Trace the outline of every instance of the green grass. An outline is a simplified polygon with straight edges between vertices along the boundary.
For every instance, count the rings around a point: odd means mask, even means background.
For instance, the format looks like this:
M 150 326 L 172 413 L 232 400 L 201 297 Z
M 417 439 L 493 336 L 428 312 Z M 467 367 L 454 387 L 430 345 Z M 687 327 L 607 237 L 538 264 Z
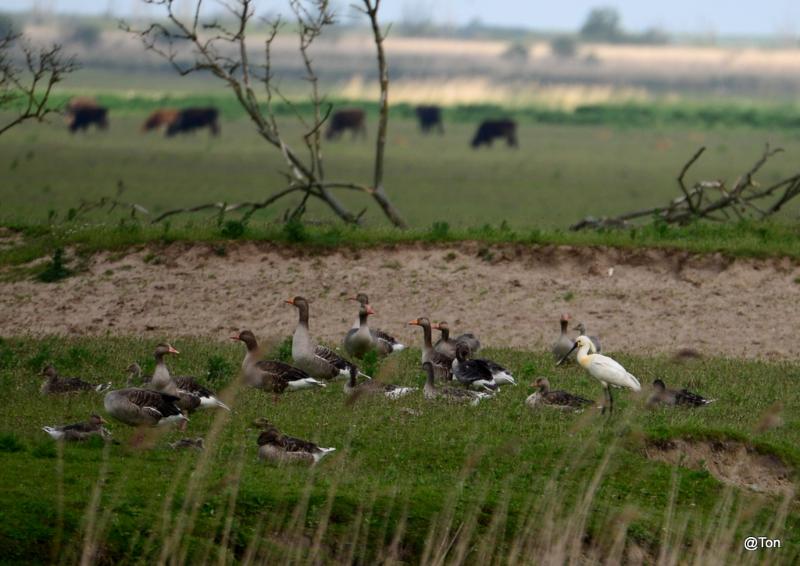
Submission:
M 325 227 L 302 226 L 302 233 L 287 229 L 287 225 L 254 221 L 242 226 L 242 233 L 233 239 L 225 226 L 212 221 L 195 222 L 177 221 L 175 225 L 151 225 L 129 220 L 121 220 L 115 224 L 85 224 L 74 222 L 50 225 L 8 223 L 6 229 L 21 237 L 14 245 L 0 250 L 0 266 L 12 267 L 4 277 L 39 276 L 52 269 L 52 259 L 47 265 L 31 267 L 24 264 L 56 253 L 58 249 L 69 248 L 69 258 L 61 264 L 61 270 L 79 271 L 89 255 L 101 251 L 127 252 L 146 245 L 152 248 L 144 261 L 158 261 L 158 247 L 177 242 L 197 242 L 212 246 L 215 253 L 224 257 L 227 247 L 242 241 L 271 242 L 289 246 L 299 246 L 320 251 L 331 250 L 341 246 L 357 248 L 393 245 L 411 245 L 419 243 L 443 244 L 478 240 L 487 246 L 478 251 L 485 260 L 493 257 L 492 245 L 518 244 L 528 246 L 554 245 L 603 246 L 625 249 L 656 248 L 706 254 L 721 253 L 729 257 L 783 257 L 800 258 L 800 229 L 785 223 L 738 223 L 723 225 L 698 223 L 684 227 L 657 225 L 622 231 L 616 230 L 577 232 L 557 230 L 513 230 L 504 225 L 465 229 L 443 229 L 441 222 L 426 229 L 399 230 L 386 228 L 359 228 L 335 225 Z
M 111 425 L 119 445 L 54 446 L 40 429 L 42 425 L 71 422 L 103 408 L 100 394 L 41 398 L 37 373 L 43 363 L 53 362 L 64 372 L 96 381 L 124 382 L 123 369 L 132 361 L 146 362 L 157 338 L 68 338 L 8 338 L 0 342 L 0 393 L 4 400 L 0 423 L 0 549 L 6 561 L 49 562 L 53 556 L 74 563 L 87 547 L 96 547 L 102 560 L 153 563 L 164 548 L 197 563 L 210 553 L 240 560 L 264 532 L 261 553 L 270 552 L 275 563 L 286 553 L 311 546 L 331 561 L 342 562 L 351 550 L 373 563 L 402 523 L 400 554 L 406 562 L 417 563 L 441 525 L 467 538 L 474 521 L 475 546 L 464 549 L 471 562 L 480 561 L 481 543 L 500 522 L 491 552 L 505 553 L 524 537 L 524 522 L 535 518 L 534 540 L 546 541 L 548 529 L 577 525 L 581 499 L 587 494 L 593 498 L 578 543 L 609 553 L 605 530 L 623 523 L 625 544 L 639 546 L 651 557 L 657 556 L 668 509 L 673 511 L 674 523 L 665 527 L 680 554 L 696 550 L 706 531 L 718 534 L 730 518 L 746 510 L 734 523 L 735 536 L 764 532 L 778 512 L 781 499 L 725 487 L 706 471 L 672 467 L 646 459 L 643 448 L 647 440 L 680 437 L 732 438 L 757 445 L 759 450 L 775 454 L 796 469 L 800 462 L 800 394 L 795 386 L 800 369 L 796 364 L 714 360 L 680 363 L 664 358 L 615 356 L 646 383 L 658 376 L 675 385 L 687 385 L 719 401 L 703 410 L 647 410 L 633 393 L 618 393 L 618 413 L 609 420 L 592 411 L 582 415 L 530 411 L 522 405 L 534 376 L 547 375 L 555 385 L 595 399 L 601 390 L 576 367 L 555 369 L 549 354 L 489 349 L 486 354 L 515 370 L 521 385 L 504 388 L 498 398 L 472 409 L 427 402 L 419 395 L 396 403 L 375 399 L 344 405 L 340 382 L 323 390 L 286 395 L 276 404 L 268 395 L 252 390 L 229 391 L 235 409 L 230 415 L 208 412 L 193 415 L 186 435 L 207 437 L 205 454 L 171 452 L 165 445 L 182 434 L 174 430 L 155 437 L 151 448 L 133 448 L 128 442 L 134 432 L 120 424 Z M 247 425 L 257 416 L 267 416 L 288 433 L 338 447 L 338 452 L 316 469 L 266 466 L 256 460 L 256 435 Z M 193 373 L 204 379 L 211 370 L 218 388 L 233 381 L 243 353 L 239 345 L 192 338 L 168 337 L 183 354 L 171 361 L 175 374 Z M 412 349 L 384 363 L 378 373 L 390 382 L 421 385 L 417 351 Z M 769 559 L 789 564 L 800 543 L 800 517 L 795 500 L 789 507 L 785 528 L 773 535 L 783 539 L 783 550 Z M 760 434 L 753 428 L 777 399 L 785 405 L 784 426 Z M 741 539 L 735 538 L 731 547 L 717 552 L 740 553 Z
M 665 204 L 680 194 L 674 176 L 699 145 L 709 147 L 686 180 L 726 179 L 730 185 L 760 157 L 765 141 L 787 150 L 771 159 L 757 179 L 763 186 L 795 174 L 800 137 L 794 131 L 745 128 L 703 128 L 669 124 L 662 128 L 543 124 L 529 121 L 520 124 L 520 148 L 513 151 L 502 146 L 474 151 L 469 146 L 475 123 L 448 122 L 446 136 L 421 136 L 414 121 L 400 117 L 389 124 L 385 182 L 387 192 L 413 228 L 427 228 L 435 222 L 448 222 L 452 230 L 505 222 L 514 230 L 565 228 L 588 215 L 606 216 Z M 63 219 L 82 202 L 115 195 L 120 182 L 125 188 L 123 199 L 144 205 L 154 215 L 167 209 L 209 202 L 236 202 L 258 200 L 285 187 L 285 165 L 279 153 L 258 138 L 248 120 L 224 117 L 221 137 L 212 140 L 205 132 L 173 139 L 137 131 L 146 114 L 142 108 L 121 115 L 112 110 L 110 131 L 71 136 L 58 116 L 46 124 L 26 124 L 0 137 L 0 219 L 6 222 L 45 223 L 53 216 Z M 371 182 L 375 119 L 369 118 L 369 140 L 327 143 L 324 155 L 328 180 Z M 366 206 L 365 225 L 375 227 L 388 225 L 381 212 L 368 196 L 345 190 L 339 197 L 356 213 Z M 255 219 L 277 220 L 300 201 L 291 197 L 258 212 Z M 284 116 L 280 122 L 291 145 L 301 147 L 296 121 Z M 308 208 L 308 219 L 331 220 L 330 212 L 313 199 Z M 792 218 L 799 209 L 791 204 L 782 218 Z M 108 217 L 96 213 L 85 220 L 98 223 Z M 114 221 L 126 213 L 118 210 L 111 216 Z

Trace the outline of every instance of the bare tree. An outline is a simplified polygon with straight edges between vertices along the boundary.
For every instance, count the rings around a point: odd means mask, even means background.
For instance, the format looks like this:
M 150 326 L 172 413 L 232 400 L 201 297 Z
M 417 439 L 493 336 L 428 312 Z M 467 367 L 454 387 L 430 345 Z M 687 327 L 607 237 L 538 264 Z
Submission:
M 629 212 L 615 217 L 607 218 L 587 217 L 569 228 L 573 230 L 604 228 L 624 228 L 632 226 L 632 221 L 644 219 L 672 224 L 684 225 L 696 220 L 726 221 L 750 218 L 765 219 L 777 213 L 791 200 L 800 195 L 800 172 L 766 187 L 760 186 L 754 179 L 755 174 L 775 155 L 784 150 L 780 148 L 771 149 L 767 144 L 762 154 L 751 167 L 736 179 L 732 186 L 728 187 L 725 181 L 720 179 L 696 181 L 690 189 L 686 184 L 685 179 L 687 173 L 705 151 L 706 147 L 700 147 L 682 167 L 677 177 L 677 182 L 682 194 L 664 206 Z
M 10 34 L 0 39 L 0 110 L 12 106 L 21 108 L 8 122 L 0 125 L 0 135 L 19 124 L 32 119 L 41 120 L 55 109 L 48 105 L 53 87 L 67 75 L 79 68 L 73 56 L 64 55 L 61 45 L 55 44 L 48 47 L 38 48 L 32 45 L 20 34 Z
M 167 211 L 153 221 L 158 222 L 175 214 L 213 208 L 221 210 L 245 210 L 244 218 L 286 196 L 300 192 L 302 198 L 289 216 L 300 217 L 311 197 L 324 202 L 342 221 L 358 224 L 366 209 L 355 215 L 344 206 L 333 192 L 339 190 L 352 190 L 371 195 L 395 226 L 405 227 L 405 222 L 386 196 L 383 186 L 383 163 L 388 111 L 388 74 L 382 44 L 384 35 L 380 31 L 377 20 L 378 0 L 363 0 L 365 12 L 371 20 L 378 52 L 379 70 L 382 78 L 381 115 L 375 161 L 375 176 L 372 185 L 326 179 L 323 159 L 321 130 L 332 109 L 321 94 L 311 55 L 312 44 L 334 20 L 328 0 L 288 0 L 294 17 L 306 79 L 310 87 L 313 110 L 310 117 L 306 116 L 280 92 L 271 64 L 272 45 L 283 24 L 279 17 L 268 21 L 268 31 L 264 44 L 263 64 L 256 65 L 251 62 L 248 47 L 248 28 L 255 15 L 254 0 L 234 0 L 222 4 L 233 17 L 234 25 L 218 21 L 204 22 L 202 16 L 203 0 L 194 0 L 192 15 L 186 19 L 176 15 L 175 0 L 142 0 L 148 4 L 164 7 L 167 19 L 165 23 L 152 23 L 146 29 L 134 30 L 125 24 L 123 28 L 138 35 L 147 49 L 156 53 L 168 61 L 180 75 L 206 70 L 227 84 L 263 139 L 280 151 L 286 166 L 283 174 L 287 181 L 286 187 L 258 202 L 230 204 L 214 203 Z M 300 153 L 287 143 L 277 121 L 273 105 L 278 98 L 290 107 L 303 126 L 304 150 Z

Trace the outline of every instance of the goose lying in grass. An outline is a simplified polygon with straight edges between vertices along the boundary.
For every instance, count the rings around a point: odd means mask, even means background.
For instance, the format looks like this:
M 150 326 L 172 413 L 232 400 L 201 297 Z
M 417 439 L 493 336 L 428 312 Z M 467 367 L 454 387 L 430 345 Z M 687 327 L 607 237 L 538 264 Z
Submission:
M 492 372 L 485 360 L 479 360 L 469 359 L 470 348 L 464 343 L 459 343 L 456 348 L 456 358 L 452 364 L 453 377 L 468 388 L 480 391 L 496 391 L 498 386 L 493 377 Z
M 708 405 L 716 400 L 711 399 L 707 399 L 686 389 L 675 390 L 667 388 L 664 382 L 660 379 L 656 379 L 653 383 L 653 392 L 648 401 L 648 406 L 662 405 L 675 406 L 683 406 L 698 407 Z
M 564 410 L 579 410 L 592 404 L 593 401 L 565 391 L 559 390 L 550 390 L 550 382 L 545 378 L 538 378 L 534 385 L 538 390 L 526 398 L 525 404 L 532 409 L 540 407 L 549 407 Z
M 85 391 L 90 391 L 103 392 L 111 388 L 111 382 L 100 384 L 92 384 L 79 378 L 71 377 L 62 377 L 53 365 L 48 365 L 42 371 L 41 375 L 46 378 L 40 389 L 42 394 L 58 394 Z
M 273 425 L 264 419 L 258 419 L 258 423 L 263 430 L 256 441 L 259 447 L 258 453 L 259 459 L 280 463 L 301 463 L 311 465 L 315 464 L 327 455 L 335 451 L 334 447 L 324 448 L 312 442 L 296 438 L 283 434 Z
M 309 331 L 309 305 L 306 298 L 298 296 L 284 301 L 298 308 L 298 324 L 292 338 L 292 357 L 295 365 L 313 377 L 326 380 L 360 374 L 356 365 L 351 363 L 335 352 L 314 342 Z
M 360 293 L 355 297 L 350 298 L 350 300 L 359 302 L 360 306 L 358 318 L 345 337 L 344 344 L 345 350 L 352 356 L 360 358 L 370 351 L 374 351 L 380 356 L 385 356 L 391 353 L 403 350 L 405 346 L 392 336 L 379 329 L 373 329 L 369 327 L 366 317 L 376 312 L 370 307 L 368 295 Z
M 456 359 L 452 362 L 453 375 L 456 375 L 457 368 L 463 363 L 475 366 L 479 365 L 484 375 L 490 375 L 492 384 L 487 388 L 495 390 L 497 386 L 509 384 L 516 385 L 516 381 L 510 371 L 492 360 L 477 358 L 469 359 L 471 352 L 467 344 L 461 341 L 456 348 L 457 355 Z M 461 359 L 458 357 L 460 352 Z M 465 372 L 461 371 L 462 375 Z
M 451 387 L 447 386 L 439 388 L 435 387 L 435 371 L 432 362 L 424 362 L 423 367 L 426 374 L 426 380 L 423 391 L 425 399 L 430 400 L 442 399 L 454 403 L 469 403 L 474 406 L 484 399 L 491 398 L 492 394 L 456 387 Z
M 199 451 L 204 450 L 204 440 L 201 436 L 196 438 L 182 438 L 176 441 L 169 444 L 170 448 L 174 450 L 185 449 L 193 449 Z
M 401 398 L 419 389 L 415 387 L 407 387 L 390 384 L 380 383 L 376 381 L 370 380 L 358 384 L 355 376 L 351 376 L 344 385 L 344 390 L 345 394 L 354 398 L 358 398 L 364 395 L 382 395 L 389 399 L 395 400 Z
M 93 413 L 87 421 L 73 424 L 60 426 L 46 426 L 41 429 L 56 440 L 73 441 L 83 441 L 95 436 L 99 436 L 105 439 L 111 439 L 111 434 L 103 425 L 108 423 L 102 417 Z
M 188 419 L 177 405 L 179 398 L 175 396 L 147 389 L 137 388 L 127 388 L 109 391 L 104 398 L 104 408 L 110 416 L 123 423 L 132 426 L 148 425 L 152 426 L 187 421 Z
M 148 386 L 156 390 L 179 398 L 178 407 L 189 412 L 202 408 L 219 407 L 230 411 L 229 407 L 217 398 L 211 390 L 198 383 L 193 377 L 187 376 L 172 377 L 164 359 L 165 355 L 179 355 L 178 351 L 168 344 L 162 343 L 157 346 L 154 353 L 156 365 L 153 375 Z
M 302 370 L 280 361 L 260 360 L 260 352 L 257 341 L 253 333 L 247 329 L 233 335 L 230 340 L 237 340 L 243 342 L 247 349 L 242 365 L 242 370 L 245 382 L 252 387 L 272 392 L 276 395 L 286 392 L 297 391 L 305 389 L 324 388 L 326 384 L 312 377 Z

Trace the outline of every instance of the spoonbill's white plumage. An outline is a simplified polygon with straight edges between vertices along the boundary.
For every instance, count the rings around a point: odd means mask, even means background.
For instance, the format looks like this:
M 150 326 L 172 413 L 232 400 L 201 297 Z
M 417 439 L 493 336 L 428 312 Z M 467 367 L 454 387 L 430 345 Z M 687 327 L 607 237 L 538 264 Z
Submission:
M 577 350 L 576 358 L 578 363 L 591 375 L 601 382 L 605 390 L 609 405 L 609 412 L 613 412 L 613 397 L 609 386 L 627 388 L 637 392 L 641 391 L 641 385 L 638 379 L 630 373 L 620 364 L 611 358 L 602 354 L 588 353 L 594 349 L 593 343 L 589 337 L 582 335 L 575 340 L 575 344 L 571 350 L 559 360 L 558 364 L 566 360 L 573 350 Z M 603 410 L 605 413 L 606 406 Z

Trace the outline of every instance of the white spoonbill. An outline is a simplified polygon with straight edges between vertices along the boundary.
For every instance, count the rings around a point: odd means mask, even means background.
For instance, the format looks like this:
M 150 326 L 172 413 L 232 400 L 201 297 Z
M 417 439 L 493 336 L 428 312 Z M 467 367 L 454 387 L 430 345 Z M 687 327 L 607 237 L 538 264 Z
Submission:
M 628 388 L 636 392 L 642 391 L 639 380 L 631 374 L 620 364 L 608 356 L 594 353 L 589 353 L 594 347 L 590 338 L 582 334 L 575 340 L 575 344 L 571 350 L 559 360 L 557 366 L 567 359 L 571 352 L 577 349 L 576 359 L 579 364 L 591 375 L 601 382 L 604 388 L 609 406 L 609 413 L 613 412 L 613 397 L 609 386 Z M 601 412 L 605 413 L 606 407 L 604 406 Z

